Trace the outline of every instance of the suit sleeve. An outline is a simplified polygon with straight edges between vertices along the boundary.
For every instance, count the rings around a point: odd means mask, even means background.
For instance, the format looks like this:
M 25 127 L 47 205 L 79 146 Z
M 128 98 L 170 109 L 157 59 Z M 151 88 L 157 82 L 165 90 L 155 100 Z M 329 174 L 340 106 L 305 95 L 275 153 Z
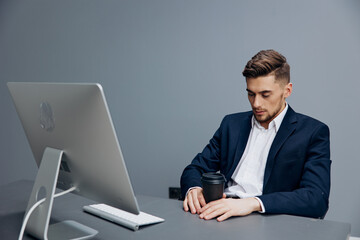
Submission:
M 212 138 L 201 153 L 197 154 L 193 160 L 190 165 L 185 168 L 182 174 L 180 184 L 181 182 L 181 197 L 183 200 L 189 188 L 197 186 L 201 186 L 201 177 L 203 173 L 208 172 L 216 172 L 219 170 L 220 160 L 220 145 L 221 129 L 223 124 L 221 124 L 218 130 L 217 130 Z
M 323 218 L 328 210 L 328 202 L 330 191 L 330 164 L 331 166 L 330 153 L 329 128 L 324 124 L 322 124 L 313 131 L 307 153 L 307 158 L 304 165 L 302 175 L 299 186 L 296 190 L 289 192 L 277 192 L 266 194 L 259 196 L 265 207 L 266 213 L 277 214 L 288 214 L 319 218 Z

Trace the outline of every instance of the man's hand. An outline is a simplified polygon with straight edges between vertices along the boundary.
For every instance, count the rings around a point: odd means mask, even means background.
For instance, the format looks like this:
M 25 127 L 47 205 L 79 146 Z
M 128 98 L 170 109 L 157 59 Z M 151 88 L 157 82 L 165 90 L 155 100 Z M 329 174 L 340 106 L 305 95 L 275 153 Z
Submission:
M 217 221 L 221 222 L 233 216 L 245 216 L 255 211 L 261 211 L 261 206 L 258 200 L 254 198 L 238 199 L 227 198 L 222 198 L 222 199 L 210 202 L 201 208 L 199 212 L 200 214 L 200 218 L 207 220 L 217 217 Z
M 183 202 L 183 207 L 185 211 L 189 211 L 193 214 L 197 213 L 198 214 L 200 213 L 200 209 L 206 205 L 206 203 L 202 192 L 202 188 L 198 187 L 197 188 L 191 189 L 188 193 L 184 201 Z

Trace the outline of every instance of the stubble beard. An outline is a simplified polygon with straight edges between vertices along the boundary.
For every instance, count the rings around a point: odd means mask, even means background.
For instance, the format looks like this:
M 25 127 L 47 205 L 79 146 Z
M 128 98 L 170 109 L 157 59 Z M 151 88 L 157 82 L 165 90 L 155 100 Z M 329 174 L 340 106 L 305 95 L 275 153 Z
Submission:
M 258 116 L 255 113 L 255 109 L 253 110 L 255 118 L 260 124 L 263 123 L 269 123 L 279 114 L 282 109 L 282 103 L 276 111 L 274 111 L 274 113 L 270 115 L 270 114 L 266 116 L 264 116 L 264 119 L 261 119 L 261 116 L 259 120 Z M 267 110 L 263 110 L 263 111 L 268 112 Z

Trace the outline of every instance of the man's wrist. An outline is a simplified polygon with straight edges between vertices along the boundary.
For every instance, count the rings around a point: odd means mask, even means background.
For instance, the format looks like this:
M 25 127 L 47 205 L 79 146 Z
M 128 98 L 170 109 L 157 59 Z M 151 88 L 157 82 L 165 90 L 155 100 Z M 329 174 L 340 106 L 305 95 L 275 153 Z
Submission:
M 253 204 L 253 212 L 258 212 L 262 211 L 261 204 L 256 197 L 252 198 L 253 202 L 252 200 Z

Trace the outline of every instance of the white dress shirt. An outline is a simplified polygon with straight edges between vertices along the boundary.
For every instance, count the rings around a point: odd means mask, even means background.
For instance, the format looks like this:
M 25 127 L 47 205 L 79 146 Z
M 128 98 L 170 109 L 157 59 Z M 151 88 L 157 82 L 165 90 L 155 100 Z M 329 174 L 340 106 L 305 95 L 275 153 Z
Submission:
M 288 108 L 288 104 L 287 103 L 285 109 L 273 120 L 269 123 L 268 130 L 261 126 L 254 116 L 252 118 L 252 126 L 246 147 L 238 165 L 233 174 L 227 188 L 225 190 L 225 194 L 229 196 L 236 196 L 240 198 L 247 198 L 262 195 L 263 189 L 263 183 L 265 168 L 270 148 L 283 120 Z M 261 200 L 257 198 L 261 205 L 261 212 L 264 213 L 265 209 Z

